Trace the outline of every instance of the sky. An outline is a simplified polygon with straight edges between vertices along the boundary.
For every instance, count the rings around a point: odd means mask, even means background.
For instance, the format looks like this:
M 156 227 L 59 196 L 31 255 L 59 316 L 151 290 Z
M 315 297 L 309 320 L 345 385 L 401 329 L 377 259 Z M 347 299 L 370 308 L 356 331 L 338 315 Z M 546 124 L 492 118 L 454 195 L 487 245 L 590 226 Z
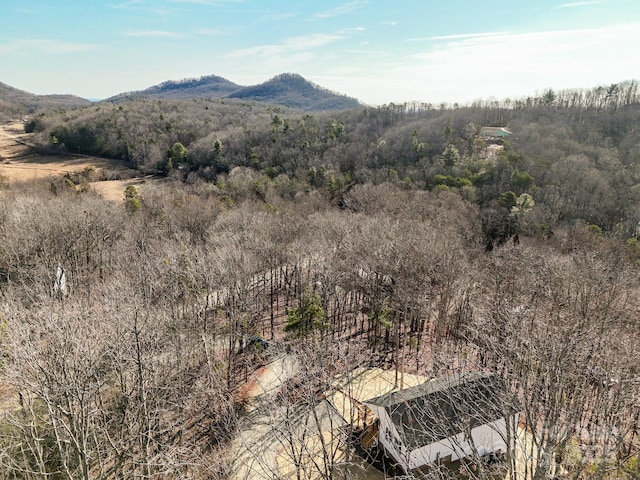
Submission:
M 35 94 L 68 93 L 91 99 L 102 99 L 124 92 L 141 90 L 164 81 L 218 75 L 241 85 L 257 85 L 281 73 L 297 73 L 322 87 L 354 97 L 368 105 L 411 102 L 464 104 L 477 100 L 519 98 L 534 95 L 546 89 L 587 88 L 640 78 L 640 0 L 325 0 L 321 1 L 259 0 L 13 0 L 0 0 L 0 82 Z

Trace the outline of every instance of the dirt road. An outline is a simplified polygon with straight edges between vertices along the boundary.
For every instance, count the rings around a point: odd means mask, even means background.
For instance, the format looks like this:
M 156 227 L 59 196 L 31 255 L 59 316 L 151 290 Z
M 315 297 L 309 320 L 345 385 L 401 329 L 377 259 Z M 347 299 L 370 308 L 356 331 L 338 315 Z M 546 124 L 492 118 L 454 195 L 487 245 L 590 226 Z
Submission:
M 32 145 L 28 142 L 28 137 L 24 138 L 29 134 L 25 134 L 21 123 L 13 123 L 9 124 L 5 124 L 0 127 L 0 162 L 4 163 L 4 162 L 27 156 L 33 153 L 34 150 Z

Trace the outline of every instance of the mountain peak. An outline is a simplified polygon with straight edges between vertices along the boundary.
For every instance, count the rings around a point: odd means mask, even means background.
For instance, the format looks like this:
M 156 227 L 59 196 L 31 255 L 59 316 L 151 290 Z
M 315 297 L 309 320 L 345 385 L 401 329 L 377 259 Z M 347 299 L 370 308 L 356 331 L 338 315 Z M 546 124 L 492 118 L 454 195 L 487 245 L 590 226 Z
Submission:
M 187 78 L 180 80 L 169 80 L 140 91 L 122 93 L 108 99 L 106 101 L 118 101 L 128 99 L 134 97 L 146 97 L 168 99 L 209 98 L 213 98 L 224 97 L 242 87 L 222 77 L 215 75 L 209 75 L 196 78 Z
M 297 73 L 282 73 L 259 85 L 244 88 L 228 96 L 231 97 L 273 103 L 304 110 L 331 110 L 353 108 L 361 105 L 356 99 L 332 92 L 309 81 Z
M 190 78 L 176 81 L 170 80 L 140 91 L 121 94 L 111 98 L 107 101 L 119 101 L 131 98 L 144 97 L 167 99 L 212 98 L 233 98 L 261 102 L 271 103 L 304 110 L 328 110 L 352 108 L 360 105 L 357 100 L 346 96 L 334 93 L 313 83 L 296 73 L 282 73 L 259 85 L 243 87 L 217 75 L 210 75 L 197 78 Z

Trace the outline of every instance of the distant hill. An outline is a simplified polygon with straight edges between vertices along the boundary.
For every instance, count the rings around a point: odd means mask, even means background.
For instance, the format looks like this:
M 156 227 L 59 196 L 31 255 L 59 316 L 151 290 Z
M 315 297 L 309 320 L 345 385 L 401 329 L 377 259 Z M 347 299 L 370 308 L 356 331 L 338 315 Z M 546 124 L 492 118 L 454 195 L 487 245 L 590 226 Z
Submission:
M 230 98 L 234 98 L 273 103 L 304 110 L 331 110 L 353 108 L 360 105 L 356 99 L 331 92 L 308 81 L 299 75 L 287 73 L 279 75 L 259 85 L 243 88 L 229 95 Z
M 5 121 L 24 116 L 24 115 L 37 113 L 44 110 L 59 108 L 74 108 L 89 105 L 91 101 L 72 95 L 37 95 L 21 90 L 15 88 L 0 82 L 0 121 Z
M 218 98 L 225 97 L 234 92 L 238 91 L 242 87 L 222 77 L 214 75 L 210 75 L 195 79 L 187 79 L 176 81 L 167 81 L 140 91 L 123 93 L 107 99 L 106 101 L 111 101 L 128 100 L 143 97 L 165 99 L 213 98 Z
M 144 90 L 120 94 L 105 100 L 113 102 L 142 98 L 175 99 L 206 98 L 232 98 L 258 102 L 271 103 L 308 111 L 332 110 L 352 108 L 360 105 L 356 99 L 331 92 L 308 81 L 298 74 L 285 73 L 277 76 L 259 85 L 244 87 L 216 75 L 207 76 L 196 79 L 188 79 L 177 81 L 168 81 Z

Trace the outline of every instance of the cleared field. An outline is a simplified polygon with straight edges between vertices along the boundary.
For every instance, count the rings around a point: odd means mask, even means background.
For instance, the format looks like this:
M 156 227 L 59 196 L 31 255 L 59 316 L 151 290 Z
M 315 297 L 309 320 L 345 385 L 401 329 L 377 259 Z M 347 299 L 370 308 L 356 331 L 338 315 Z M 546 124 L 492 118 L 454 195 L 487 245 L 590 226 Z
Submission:
M 143 184 L 146 180 L 139 178 L 132 178 L 125 180 L 110 180 L 95 182 L 91 183 L 92 188 L 104 198 L 111 201 L 118 202 L 124 202 L 124 192 L 127 186 L 132 185 L 136 185 L 140 191 L 144 189 Z
M 88 169 L 95 171 L 95 176 L 99 178 L 102 171 L 116 172 L 120 171 L 125 172 L 130 170 L 116 161 L 94 157 L 73 155 L 56 156 L 48 155 L 38 155 L 30 141 L 32 134 L 24 133 L 22 122 L 0 125 L 0 178 L 8 185 L 81 172 Z M 128 185 L 142 183 L 142 178 L 131 178 L 124 180 L 108 180 L 91 182 L 91 186 L 108 200 L 124 202 L 124 190 Z

